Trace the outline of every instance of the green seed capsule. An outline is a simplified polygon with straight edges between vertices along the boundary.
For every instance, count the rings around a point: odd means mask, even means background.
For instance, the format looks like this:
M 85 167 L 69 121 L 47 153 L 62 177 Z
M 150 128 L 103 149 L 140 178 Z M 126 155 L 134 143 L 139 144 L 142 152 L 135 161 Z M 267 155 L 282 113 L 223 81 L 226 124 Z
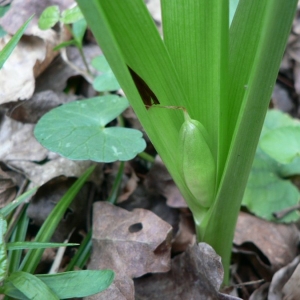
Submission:
M 185 182 L 191 193 L 202 206 L 207 208 L 211 206 L 215 192 L 216 170 L 215 162 L 208 143 L 208 134 L 205 128 L 199 121 L 191 119 L 185 111 L 185 120 L 181 127 L 179 135 L 179 169 L 182 173 Z

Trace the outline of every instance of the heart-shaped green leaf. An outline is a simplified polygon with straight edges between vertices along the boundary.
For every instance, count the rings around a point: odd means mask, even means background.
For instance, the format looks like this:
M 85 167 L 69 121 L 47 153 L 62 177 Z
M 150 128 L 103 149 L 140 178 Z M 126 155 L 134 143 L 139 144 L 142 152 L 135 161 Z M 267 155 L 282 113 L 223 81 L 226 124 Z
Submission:
M 35 127 L 34 133 L 38 141 L 46 148 L 70 159 L 77 160 L 91 160 L 101 162 L 112 162 L 118 160 L 125 161 L 133 158 L 145 149 L 146 145 L 141 132 L 137 130 L 119 127 L 104 127 L 128 107 L 128 103 L 127 99 L 112 95 L 105 95 L 107 96 L 93 98 L 86 100 L 72 102 L 56 108 L 43 116 Z

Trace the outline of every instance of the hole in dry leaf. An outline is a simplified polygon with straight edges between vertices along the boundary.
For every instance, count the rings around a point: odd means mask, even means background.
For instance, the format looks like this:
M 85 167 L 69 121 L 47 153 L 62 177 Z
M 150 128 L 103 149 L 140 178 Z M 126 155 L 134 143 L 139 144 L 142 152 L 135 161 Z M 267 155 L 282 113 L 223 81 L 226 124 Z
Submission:
M 130 233 L 135 233 L 143 229 L 143 227 L 142 223 L 134 223 L 136 224 L 132 224 L 128 229 Z

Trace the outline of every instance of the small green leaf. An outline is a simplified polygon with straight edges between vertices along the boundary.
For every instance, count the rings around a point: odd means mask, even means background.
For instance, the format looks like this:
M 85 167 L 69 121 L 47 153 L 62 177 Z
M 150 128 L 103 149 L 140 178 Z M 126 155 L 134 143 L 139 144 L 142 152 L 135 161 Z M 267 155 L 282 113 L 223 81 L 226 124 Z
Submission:
M 39 142 L 48 149 L 70 159 L 77 160 L 91 160 L 101 162 L 112 162 L 118 160 L 125 161 L 134 158 L 137 154 L 145 149 L 146 144 L 142 137 L 142 133 L 137 130 L 118 127 L 103 127 L 106 125 L 120 114 L 124 109 L 128 107 L 128 101 L 124 98 L 113 95 L 106 96 L 80 101 L 75 101 L 61 106 L 54 109 L 42 117 L 36 126 L 34 133 Z
M 248 208 L 253 213 L 258 216 L 267 220 L 273 221 L 277 220 L 273 216 L 274 212 L 280 211 L 297 204 L 300 196 L 298 189 L 292 184 L 290 180 L 284 179 L 281 175 L 283 166 L 274 160 L 258 148 L 250 174 L 244 196 L 242 204 Z M 299 219 L 299 214 L 295 212 L 292 212 L 280 220 L 282 222 L 291 222 Z
M 59 20 L 60 16 L 60 11 L 58 6 L 57 5 L 53 5 L 46 8 L 42 13 L 39 19 L 38 24 L 39 28 L 43 30 L 45 30 L 49 29 L 55 25 Z
M 284 127 L 276 129 L 265 134 L 262 138 L 260 143 L 262 150 L 266 152 L 270 156 L 279 162 L 285 164 L 291 163 L 295 158 L 300 156 L 300 126 L 287 126 L 289 127 Z
M 62 22 L 65 24 L 71 24 L 76 22 L 84 18 L 83 15 L 78 6 L 75 6 L 75 7 L 68 9 L 62 12 L 61 18 L 61 22 Z
M 79 45 L 82 45 L 82 41 L 87 27 L 87 23 L 85 19 L 80 19 L 82 20 L 79 20 L 72 25 L 72 31 L 74 39 L 76 40 Z
M 102 73 L 102 75 L 97 76 L 94 81 L 93 84 L 93 88 L 97 91 L 103 92 L 104 91 L 114 91 L 120 89 L 120 86 L 108 63 L 104 55 L 103 55 L 95 57 L 92 61 L 92 66 L 96 69 Z
M 29 273 L 19 271 L 14 273 L 11 276 L 10 275 L 6 281 L 12 283 L 12 285 L 22 293 L 28 298 L 32 300 L 38 300 L 42 299 L 53 300 L 59 300 L 59 297 L 41 280 L 35 276 Z
M 4 47 L 0 52 L 0 69 L 2 68 L 5 62 L 9 57 L 12 52 L 21 38 L 27 27 L 33 16 L 32 16 L 20 27 L 16 33 Z
M 69 243 L 48 243 L 30 242 L 10 242 L 12 243 L 7 243 L 7 250 L 11 250 L 28 249 L 33 249 L 52 248 L 62 247 L 71 246 L 76 246 L 79 244 Z
M 70 41 L 66 41 L 61 43 L 53 48 L 53 51 L 57 51 L 63 48 L 70 46 L 76 45 L 76 41 L 74 40 L 68 40 Z

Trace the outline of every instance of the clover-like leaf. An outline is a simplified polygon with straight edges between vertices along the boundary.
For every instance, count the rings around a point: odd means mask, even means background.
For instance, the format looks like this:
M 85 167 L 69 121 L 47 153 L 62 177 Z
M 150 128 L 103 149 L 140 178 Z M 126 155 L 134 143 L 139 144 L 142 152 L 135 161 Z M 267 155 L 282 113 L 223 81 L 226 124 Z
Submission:
M 120 86 L 108 63 L 106 59 L 103 55 L 95 57 L 92 61 L 92 66 L 96 69 L 102 73 L 102 74 L 96 77 L 93 83 L 93 88 L 97 91 L 103 92 L 104 91 L 114 91 L 120 89 Z
M 133 129 L 118 127 L 104 127 L 110 122 L 118 116 L 122 111 L 128 107 L 128 103 L 127 99 L 112 95 L 108 95 L 69 103 L 56 108 L 43 116 L 35 127 L 34 133 L 38 141 L 46 148 L 70 159 L 77 160 L 91 160 L 99 162 L 112 162 L 118 160 L 125 161 L 134 158 L 137 154 L 145 149 L 146 144 L 140 131 Z
M 60 11 L 58 6 L 56 5 L 52 5 L 54 6 L 50 6 L 45 9 L 40 16 L 38 23 L 39 28 L 43 30 L 46 30 L 51 28 L 52 27 L 59 21 L 60 17 Z

